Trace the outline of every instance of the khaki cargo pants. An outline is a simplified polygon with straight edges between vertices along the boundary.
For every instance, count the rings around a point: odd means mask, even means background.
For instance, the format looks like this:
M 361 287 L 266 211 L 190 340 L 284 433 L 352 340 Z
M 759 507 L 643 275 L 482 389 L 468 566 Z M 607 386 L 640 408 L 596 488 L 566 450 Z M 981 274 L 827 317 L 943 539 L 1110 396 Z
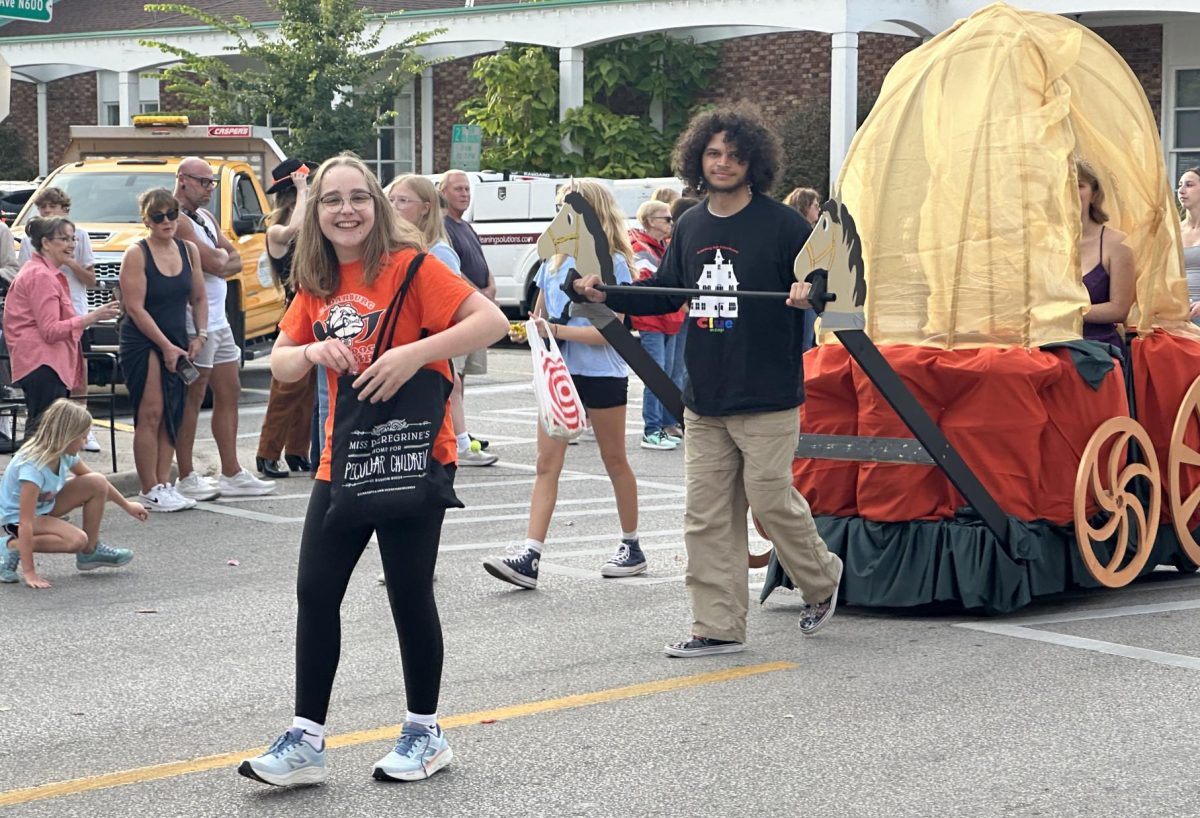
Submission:
M 791 465 L 799 434 L 798 410 L 707 418 L 685 410 L 686 506 L 684 536 L 688 559 L 686 582 L 693 606 L 693 635 L 715 639 L 745 642 L 748 604 L 748 523 L 746 511 L 748 505 L 771 540 L 781 566 L 809 603 L 827 600 L 837 586 L 837 563 L 818 533 L 807 501 L 792 485 Z

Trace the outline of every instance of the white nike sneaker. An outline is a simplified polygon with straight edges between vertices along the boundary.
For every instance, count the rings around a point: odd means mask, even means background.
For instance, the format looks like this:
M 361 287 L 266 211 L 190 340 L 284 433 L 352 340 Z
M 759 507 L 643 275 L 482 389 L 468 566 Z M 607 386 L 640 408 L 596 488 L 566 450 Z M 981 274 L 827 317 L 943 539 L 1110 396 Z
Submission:
M 157 484 L 147 492 L 142 492 L 137 495 L 138 500 L 149 512 L 173 512 L 188 509 L 187 500 L 177 495 L 165 484 Z
M 82 450 L 89 452 L 100 452 L 101 448 L 95 435 L 94 431 L 89 431 L 84 445 Z

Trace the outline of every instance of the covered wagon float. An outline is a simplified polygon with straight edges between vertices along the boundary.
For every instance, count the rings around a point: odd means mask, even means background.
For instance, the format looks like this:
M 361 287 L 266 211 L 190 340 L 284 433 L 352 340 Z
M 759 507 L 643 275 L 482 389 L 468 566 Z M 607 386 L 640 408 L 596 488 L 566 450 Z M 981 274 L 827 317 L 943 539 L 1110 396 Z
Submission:
M 1188 572 L 1200 565 L 1200 331 L 1190 324 L 1179 229 L 1156 124 L 1141 87 L 1124 61 L 1098 35 L 1064 17 L 1020 11 L 1001 3 L 981 10 L 902 58 L 888 74 L 875 107 L 854 139 L 832 197 L 797 264 L 797 279 L 823 268 L 840 299 L 828 305 L 819 325 L 819 345 L 806 355 L 801 441 L 793 469 L 795 487 L 808 499 L 827 544 L 845 560 L 841 600 L 849 605 L 900 608 L 946 603 L 972 610 L 1007 613 L 1040 596 L 1080 587 L 1120 587 L 1163 564 Z M 1091 163 L 1105 192 L 1110 225 L 1125 233 L 1135 259 L 1136 303 L 1126 324 L 1126 349 L 1081 339 L 1082 319 L 1090 304 L 1080 265 L 1081 210 L 1075 159 Z M 772 558 L 761 598 L 789 582 Z

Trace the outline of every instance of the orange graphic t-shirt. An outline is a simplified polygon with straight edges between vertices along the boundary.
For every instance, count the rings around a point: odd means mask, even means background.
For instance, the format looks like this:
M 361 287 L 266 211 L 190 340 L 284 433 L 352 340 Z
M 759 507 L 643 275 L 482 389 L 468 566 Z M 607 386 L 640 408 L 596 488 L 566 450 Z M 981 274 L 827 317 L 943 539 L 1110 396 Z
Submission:
M 280 330 L 299 345 L 335 337 L 350 346 L 361 372 L 370 365 L 384 314 L 403 281 L 416 251 L 402 250 L 385 259 L 382 272 L 370 287 L 364 283 L 361 261 L 340 265 L 338 290 L 326 300 L 299 290 L 280 324 Z M 413 279 L 395 327 L 389 349 L 419 340 L 424 333 L 432 335 L 447 329 L 460 306 L 475 289 L 433 256 L 427 256 Z M 329 413 L 324 430 L 325 438 L 316 479 L 331 480 L 331 445 L 338 386 L 338 374 L 330 370 L 326 373 L 329 392 Z M 435 443 L 433 456 L 444 465 L 455 465 L 457 457 L 457 447 L 448 405 Z M 451 375 L 448 361 L 442 360 L 426 365 L 449 379 Z

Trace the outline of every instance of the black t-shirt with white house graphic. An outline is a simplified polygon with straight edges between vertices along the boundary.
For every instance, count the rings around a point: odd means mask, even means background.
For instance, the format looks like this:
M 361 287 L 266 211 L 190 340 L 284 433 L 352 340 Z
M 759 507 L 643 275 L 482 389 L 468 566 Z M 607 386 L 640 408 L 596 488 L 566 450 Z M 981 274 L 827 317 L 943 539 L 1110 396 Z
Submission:
M 683 403 L 699 415 L 720 416 L 797 408 L 804 400 L 802 363 L 803 311 L 785 306 L 785 295 L 793 284 L 793 263 L 812 230 L 799 213 L 758 193 L 740 212 L 728 217 L 714 216 L 704 204 L 687 211 L 677 224 L 661 266 L 654 275 L 632 285 L 712 289 L 715 295 L 691 298 L 608 293 L 607 304 L 616 311 L 637 315 L 661 314 L 676 311 L 685 301 L 689 303 L 685 360 L 689 379 Z M 720 290 L 780 291 L 780 301 L 721 298 Z

